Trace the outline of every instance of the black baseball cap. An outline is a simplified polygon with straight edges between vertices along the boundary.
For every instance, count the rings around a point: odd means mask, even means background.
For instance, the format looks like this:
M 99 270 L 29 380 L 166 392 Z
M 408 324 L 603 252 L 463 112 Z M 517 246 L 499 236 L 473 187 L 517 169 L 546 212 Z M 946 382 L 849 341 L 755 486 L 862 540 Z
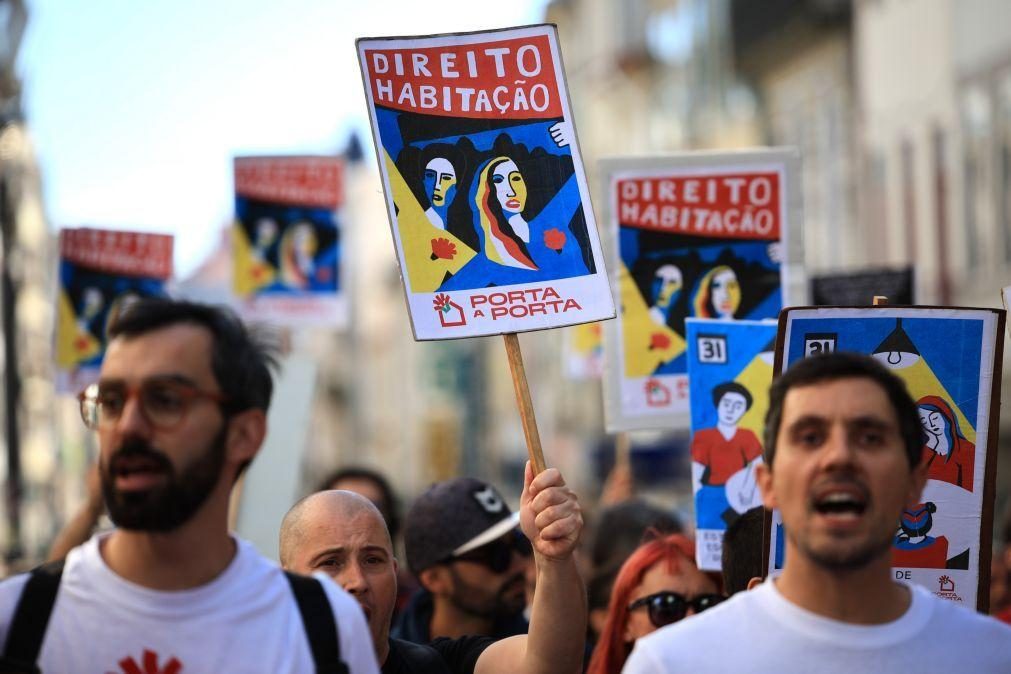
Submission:
M 464 554 L 500 537 L 516 527 L 519 521 L 519 512 L 513 513 L 505 501 L 494 487 L 476 478 L 456 478 L 433 485 L 415 500 L 407 514 L 405 525 L 405 549 L 408 566 L 414 573 L 418 573 L 453 556 Z

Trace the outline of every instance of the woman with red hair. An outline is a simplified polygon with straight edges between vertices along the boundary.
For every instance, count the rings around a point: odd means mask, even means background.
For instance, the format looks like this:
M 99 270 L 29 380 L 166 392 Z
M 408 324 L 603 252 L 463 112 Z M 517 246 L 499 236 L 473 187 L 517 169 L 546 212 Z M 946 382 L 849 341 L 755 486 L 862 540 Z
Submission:
M 614 583 L 607 618 L 587 670 L 587 674 L 619 674 L 636 640 L 666 625 L 711 607 L 724 599 L 717 591 L 715 582 L 698 569 L 694 562 L 694 547 L 691 541 L 678 533 L 646 541 L 628 558 L 619 571 Z

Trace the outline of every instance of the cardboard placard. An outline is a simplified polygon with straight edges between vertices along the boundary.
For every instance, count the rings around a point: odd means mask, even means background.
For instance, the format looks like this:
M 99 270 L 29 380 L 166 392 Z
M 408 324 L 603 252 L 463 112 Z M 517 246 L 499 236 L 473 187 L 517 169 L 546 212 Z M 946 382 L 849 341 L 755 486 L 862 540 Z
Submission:
M 922 459 L 928 462 L 927 482 L 920 504 L 903 513 L 897 525 L 892 554 L 894 577 L 923 585 L 939 596 L 987 611 L 988 600 L 998 420 L 1005 311 L 993 309 L 883 306 L 873 307 L 790 308 L 781 313 L 776 356 L 776 372 L 782 372 L 798 359 L 826 351 L 848 351 L 873 355 L 903 380 L 916 403 L 925 437 Z M 783 567 L 783 531 L 781 521 L 773 525 L 767 556 L 769 572 L 775 574 Z
M 702 152 L 656 157 L 603 160 L 601 166 L 606 193 L 607 253 L 612 289 L 621 307 L 619 319 L 605 328 L 605 343 L 608 356 L 605 377 L 606 422 L 609 431 L 651 428 L 689 428 L 686 318 L 773 319 L 785 303 L 799 300 L 789 284 L 796 283 L 802 252 L 800 217 L 799 159 L 795 150 L 766 149 L 736 152 Z
M 59 286 L 57 294 L 56 359 L 58 391 L 65 393 L 76 393 L 97 379 L 107 343 L 107 327 L 118 313 L 131 302 L 144 297 L 166 295 L 165 283 L 172 275 L 173 236 L 168 235 L 86 228 L 62 229 L 59 235 Z
M 602 341 L 603 325 L 599 322 L 577 325 L 565 330 L 564 354 L 565 371 L 567 378 L 575 381 L 598 380 L 602 377 L 604 365 L 603 345 Z
M 583 323 L 615 316 L 566 90 L 555 26 L 542 25 L 465 34 L 359 39 L 357 46 L 394 241 L 415 339 L 428 340 L 511 333 Z
M 345 292 L 342 229 L 337 209 L 343 204 L 343 162 L 339 157 L 274 156 L 270 157 L 238 157 L 234 158 L 235 205 L 236 217 L 233 227 L 233 289 L 240 313 L 247 319 L 271 321 L 282 325 L 344 327 L 348 321 L 348 307 Z
M 751 508 L 763 505 L 755 477 L 755 466 L 761 462 L 764 422 L 768 404 L 768 392 L 772 379 L 776 326 L 775 321 L 737 321 L 688 318 L 686 322 L 688 350 L 688 374 L 691 409 L 691 441 L 692 479 L 696 524 L 696 561 L 700 569 L 719 571 L 722 567 L 722 540 L 728 525 Z

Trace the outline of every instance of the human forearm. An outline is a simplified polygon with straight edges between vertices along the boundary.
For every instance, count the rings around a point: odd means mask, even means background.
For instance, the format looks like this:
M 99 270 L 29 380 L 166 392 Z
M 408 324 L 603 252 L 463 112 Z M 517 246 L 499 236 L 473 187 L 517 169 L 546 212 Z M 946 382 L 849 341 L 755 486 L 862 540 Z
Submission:
M 581 512 L 576 495 L 565 486 L 564 480 L 556 468 L 550 468 L 535 476 L 528 461 L 525 472 L 525 484 L 521 499 L 521 527 L 532 543 L 536 568 L 536 581 L 527 636 L 508 639 L 490 645 L 478 660 L 476 674 L 512 674 L 518 671 L 522 674 L 577 673 L 582 669 L 587 617 L 586 590 L 574 559 L 574 552 L 583 524 Z
M 520 671 L 526 674 L 537 674 L 553 672 L 581 672 L 585 646 L 587 613 L 586 590 L 573 556 L 560 560 L 545 559 L 538 554 L 537 559 L 537 583 L 532 605 L 528 637 Z

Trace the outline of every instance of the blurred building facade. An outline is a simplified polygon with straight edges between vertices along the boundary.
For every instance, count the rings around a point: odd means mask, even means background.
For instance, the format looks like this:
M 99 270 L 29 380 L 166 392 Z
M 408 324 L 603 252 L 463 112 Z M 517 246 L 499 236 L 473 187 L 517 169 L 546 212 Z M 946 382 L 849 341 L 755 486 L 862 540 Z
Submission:
M 53 349 L 55 278 L 55 238 L 50 234 L 44 216 L 39 173 L 29 131 L 21 109 L 21 84 L 15 68 L 18 51 L 27 19 L 27 10 L 23 1 L 6 0 L 0 4 L 0 110 L 0 241 L 3 245 L 0 260 L 0 303 L 3 347 L 0 358 L 3 386 L 3 432 L 0 438 L 4 495 L 0 525 L 0 539 L 6 561 L 37 556 L 47 545 L 60 518 L 62 490 L 59 447 L 55 434 L 57 412 L 54 408 Z

